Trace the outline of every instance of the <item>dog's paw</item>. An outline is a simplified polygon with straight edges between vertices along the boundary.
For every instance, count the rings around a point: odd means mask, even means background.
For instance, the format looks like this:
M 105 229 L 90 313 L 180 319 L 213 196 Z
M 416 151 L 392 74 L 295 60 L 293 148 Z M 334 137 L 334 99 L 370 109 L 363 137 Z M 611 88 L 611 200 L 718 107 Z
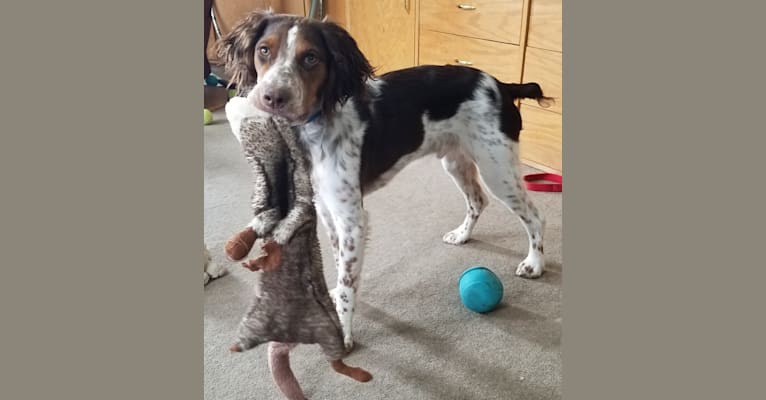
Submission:
M 204 281 L 203 286 L 208 284 L 210 281 L 210 276 L 207 272 L 203 272 L 204 276 Z
M 347 353 L 351 353 L 353 351 L 354 347 L 354 342 L 352 337 L 350 336 L 344 336 L 344 345 Z
M 519 264 L 515 272 L 516 275 L 521 277 L 528 278 L 537 278 L 541 276 L 543 272 L 544 262 L 542 255 L 535 253 L 530 255 Z
M 443 242 L 453 245 L 461 245 L 465 243 L 469 240 L 470 236 L 469 232 L 461 226 L 454 230 L 447 233 L 443 236 Z

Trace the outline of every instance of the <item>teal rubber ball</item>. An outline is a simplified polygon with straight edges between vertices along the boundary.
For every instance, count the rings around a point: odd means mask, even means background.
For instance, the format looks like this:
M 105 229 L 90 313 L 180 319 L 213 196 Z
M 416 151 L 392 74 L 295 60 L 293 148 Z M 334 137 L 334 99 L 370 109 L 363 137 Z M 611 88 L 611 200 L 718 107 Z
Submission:
M 459 281 L 459 292 L 461 300 L 464 306 L 470 310 L 479 313 L 486 313 L 495 309 L 502 299 L 504 292 L 502 282 L 492 271 L 485 267 L 479 266 L 474 266 L 464 271 L 461 275 Z
M 219 78 L 216 76 L 212 74 L 211 74 L 204 78 L 207 86 L 217 86 L 219 83 Z

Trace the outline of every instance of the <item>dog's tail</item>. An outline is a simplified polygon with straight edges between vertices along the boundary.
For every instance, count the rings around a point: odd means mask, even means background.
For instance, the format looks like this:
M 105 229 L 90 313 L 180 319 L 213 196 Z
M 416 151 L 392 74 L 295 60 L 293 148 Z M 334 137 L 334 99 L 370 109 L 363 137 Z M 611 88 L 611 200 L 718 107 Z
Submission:
M 539 105 L 546 108 L 551 106 L 555 100 L 551 97 L 544 96 L 542 89 L 539 84 L 533 82 L 520 84 L 512 83 L 501 83 L 501 86 L 508 96 L 514 100 L 523 98 L 536 99 Z

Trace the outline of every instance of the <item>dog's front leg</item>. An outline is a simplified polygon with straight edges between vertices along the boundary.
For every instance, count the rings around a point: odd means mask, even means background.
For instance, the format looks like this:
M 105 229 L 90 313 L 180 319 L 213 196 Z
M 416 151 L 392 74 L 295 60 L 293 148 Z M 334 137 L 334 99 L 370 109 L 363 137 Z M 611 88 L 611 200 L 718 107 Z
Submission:
M 355 190 L 351 197 L 343 201 L 334 201 L 334 206 L 329 207 L 338 244 L 337 259 L 337 285 L 333 292 L 336 308 L 342 325 L 345 347 L 349 350 L 353 349 L 352 328 L 352 323 L 355 306 L 356 294 L 360 285 L 364 248 L 364 238 L 367 221 L 366 214 L 361 205 L 361 191 Z
M 321 197 L 316 196 L 315 206 L 319 219 L 323 226 L 330 240 L 331 250 L 332 248 L 334 262 L 338 265 L 339 251 L 339 241 L 337 232 L 332 215 L 326 205 L 322 203 Z

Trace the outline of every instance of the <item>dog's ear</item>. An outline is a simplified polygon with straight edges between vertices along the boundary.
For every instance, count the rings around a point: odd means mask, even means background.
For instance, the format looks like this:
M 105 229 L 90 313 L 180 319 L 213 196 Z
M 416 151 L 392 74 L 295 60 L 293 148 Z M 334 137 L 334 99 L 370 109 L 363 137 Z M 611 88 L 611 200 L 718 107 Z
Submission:
M 226 71 L 232 75 L 231 83 L 235 84 L 238 91 L 246 90 L 255 85 L 257 81 L 257 74 L 254 63 L 254 48 L 257 42 L 263 34 L 268 24 L 269 17 L 274 14 L 270 11 L 256 11 L 249 14 L 234 27 L 232 31 L 222 37 L 216 44 L 216 52 Z
M 343 28 L 332 22 L 322 22 L 320 26 L 323 39 L 328 51 L 328 77 L 323 91 L 322 108 L 326 114 L 332 113 L 336 104 L 344 104 L 349 97 L 358 95 L 363 91 L 366 80 L 373 75 L 374 71 L 366 58 L 359 49 L 356 42 Z

